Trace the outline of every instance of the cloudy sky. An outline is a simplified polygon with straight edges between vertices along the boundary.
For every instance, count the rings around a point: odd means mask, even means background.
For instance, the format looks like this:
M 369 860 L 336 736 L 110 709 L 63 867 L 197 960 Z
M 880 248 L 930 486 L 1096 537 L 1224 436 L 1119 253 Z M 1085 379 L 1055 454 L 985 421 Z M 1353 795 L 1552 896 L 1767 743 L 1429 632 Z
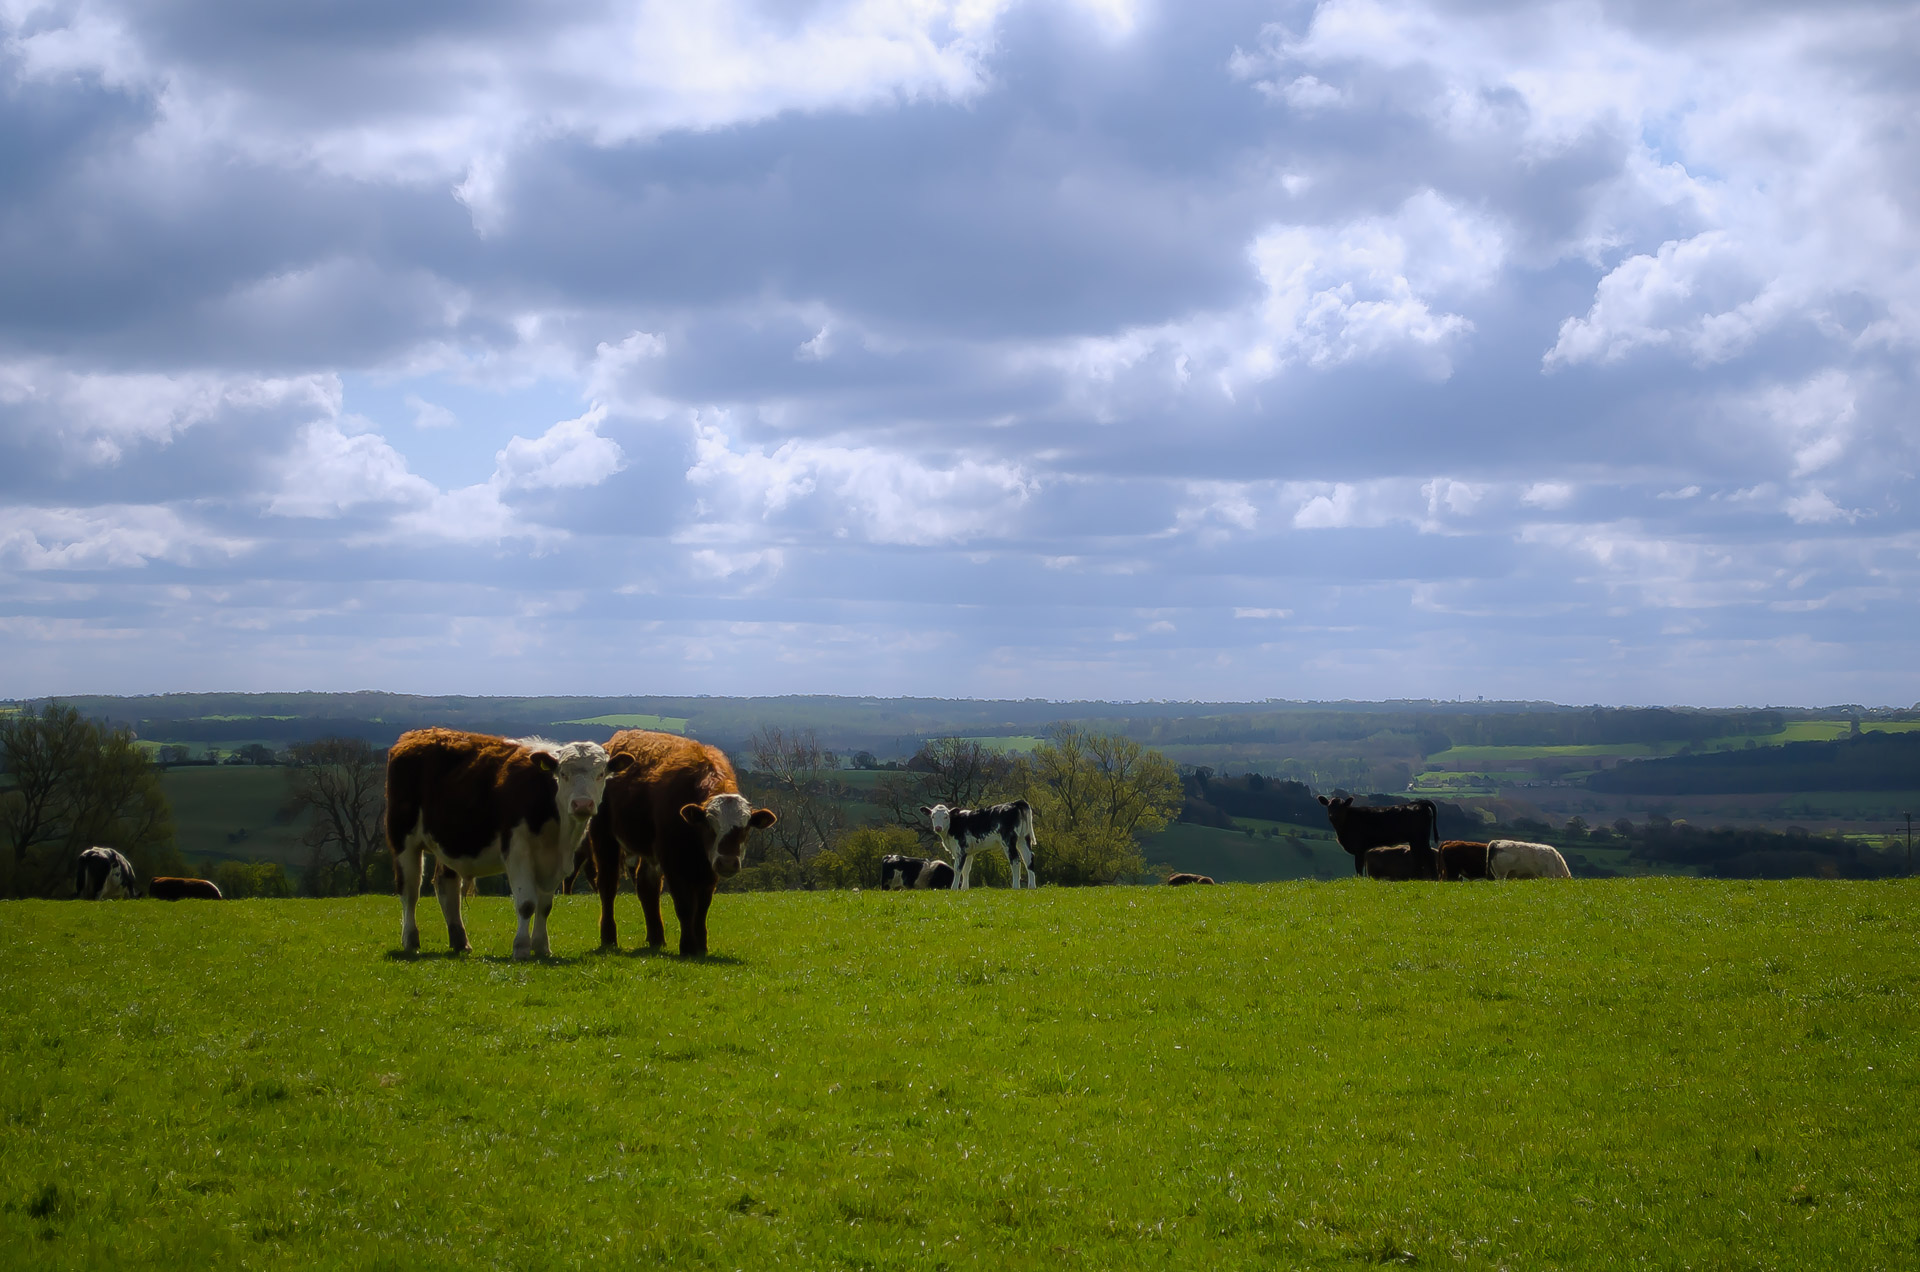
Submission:
M 1920 5 L 1343 0 L 1309 3 L 873 0 L 818 4 L 0 0 L 0 696 L 205 689 L 356 689 L 480 693 L 846 693 L 1128 698 L 1531 697 L 1581 703 L 1911 703 L 1920 697 Z

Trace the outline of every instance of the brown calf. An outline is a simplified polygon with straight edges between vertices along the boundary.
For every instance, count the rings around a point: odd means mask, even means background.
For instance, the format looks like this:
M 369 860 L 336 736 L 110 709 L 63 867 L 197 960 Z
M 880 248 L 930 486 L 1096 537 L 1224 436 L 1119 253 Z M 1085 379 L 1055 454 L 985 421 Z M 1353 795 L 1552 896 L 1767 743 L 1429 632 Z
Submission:
M 171 901 L 182 899 L 199 899 L 222 900 L 223 895 L 214 883 L 206 879 L 173 877 L 156 877 L 151 880 L 146 894 L 151 898 Z
M 718 880 L 739 872 L 749 830 L 770 827 L 777 820 L 772 810 L 756 809 L 741 795 L 733 768 L 721 750 L 678 735 L 623 729 L 608 742 L 607 750 L 616 763 L 628 756 L 630 766 L 610 777 L 590 831 L 596 883 L 601 899 L 601 948 L 618 947 L 614 908 L 624 859 L 633 858 L 636 888 L 646 921 L 649 946 L 657 948 L 666 943 L 659 902 L 662 884 L 671 896 L 680 926 L 680 954 L 701 955 L 708 951 L 707 916 Z
M 1439 880 L 1438 854 L 1428 845 L 1403 845 L 1370 848 L 1360 858 L 1364 872 L 1368 877 L 1379 880 Z
M 1451 881 L 1482 879 L 1490 879 L 1489 867 L 1488 844 L 1483 842 L 1453 840 L 1443 842 L 1439 849 L 1439 878 Z
M 1192 884 L 1201 884 L 1212 885 L 1217 882 L 1211 877 L 1194 873 L 1183 872 L 1170 875 L 1166 880 L 1168 886 L 1180 886 Z

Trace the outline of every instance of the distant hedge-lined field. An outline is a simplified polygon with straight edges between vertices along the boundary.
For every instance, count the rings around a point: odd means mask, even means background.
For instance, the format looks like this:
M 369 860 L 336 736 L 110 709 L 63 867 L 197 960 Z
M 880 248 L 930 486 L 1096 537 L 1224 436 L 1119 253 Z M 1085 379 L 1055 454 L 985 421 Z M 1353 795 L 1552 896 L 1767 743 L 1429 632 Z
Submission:
M 1896 1268 L 1920 1258 L 1915 1031 L 1920 888 L 1910 883 L 1720 883 L 1668 879 L 1496 885 L 1281 884 L 1214 888 L 728 895 L 716 903 L 714 958 L 596 953 L 592 901 L 562 899 L 550 964 L 512 964 L 508 902 L 470 901 L 476 956 L 397 958 L 395 901 L 4 903 L 0 926 L 0 1267 L 671 1267 L 986 1268 L 1350 1266 Z

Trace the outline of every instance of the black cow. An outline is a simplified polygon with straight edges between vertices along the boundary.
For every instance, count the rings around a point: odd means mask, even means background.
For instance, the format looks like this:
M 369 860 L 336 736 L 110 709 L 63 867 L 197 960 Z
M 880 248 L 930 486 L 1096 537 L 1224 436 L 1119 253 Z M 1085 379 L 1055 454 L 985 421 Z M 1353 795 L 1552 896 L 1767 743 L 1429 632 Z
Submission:
M 942 860 L 910 857 L 897 854 L 890 854 L 882 858 L 881 885 L 882 890 L 908 890 L 951 889 L 954 881 L 954 868 Z
M 81 900 L 96 900 L 137 897 L 137 877 L 131 864 L 123 854 L 111 848 L 95 846 L 84 850 L 78 857 L 76 879 L 76 894 Z
M 1438 844 L 1437 809 L 1433 801 L 1424 799 L 1405 804 L 1383 807 L 1353 807 L 1352 796 L 1330 799 L 1320 795 L 1319 802 L 1325 807 L 1339 845 L 1354 857 L 1356 875 L 1364 872 L 1364 856 L 1369 849 L 1406 844 L 1430 850 Z

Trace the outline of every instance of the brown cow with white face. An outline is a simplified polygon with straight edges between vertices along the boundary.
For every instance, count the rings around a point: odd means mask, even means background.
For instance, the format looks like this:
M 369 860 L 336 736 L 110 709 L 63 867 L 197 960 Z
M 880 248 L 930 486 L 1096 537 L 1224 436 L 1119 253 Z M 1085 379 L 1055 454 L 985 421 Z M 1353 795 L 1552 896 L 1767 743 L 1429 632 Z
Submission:
M 701 955 L 708 951 L 707 916 L 719 878 L 732 876 L 742 867 L 749 831 L 773 826 L 777 816 L 767 808 L 756 809 L 740 794 L 734 770 L 721 750 L 675 734 L 623 729 L 607 743 L 607 752 L 627 766 L 608 781 L 606 795 L 590 831 L 597 888 L 602 900 L 601 939 L 603 950 L 618 947 L 614 909 L 623 863 L 633 861 L 636 887 L 646 921 L 649 946 L 657 948 L 666 943 L 659 901 L 663 883 L 672 900 L 680 926 L 680 954 Z
M 560 743 L 538 738 L 510 739 L 434 727 L 405 733 L 388 753 L 386 830 L 403 907 L 402 950 L 414 953 L 420 946 L 415 910 L 421 888 L 423 855 L 431 851 L 442 865 L 434 882 L 453 952 L 470 951 L 461 904 L 464 886 L 485 875 L 507 873 L 519 922 L 513 945 L 514 958 L 551 955 L 546 921 L 556 892 L 601 801 L 608 777 L 633 761 L 612 759 L 597 743 Z

